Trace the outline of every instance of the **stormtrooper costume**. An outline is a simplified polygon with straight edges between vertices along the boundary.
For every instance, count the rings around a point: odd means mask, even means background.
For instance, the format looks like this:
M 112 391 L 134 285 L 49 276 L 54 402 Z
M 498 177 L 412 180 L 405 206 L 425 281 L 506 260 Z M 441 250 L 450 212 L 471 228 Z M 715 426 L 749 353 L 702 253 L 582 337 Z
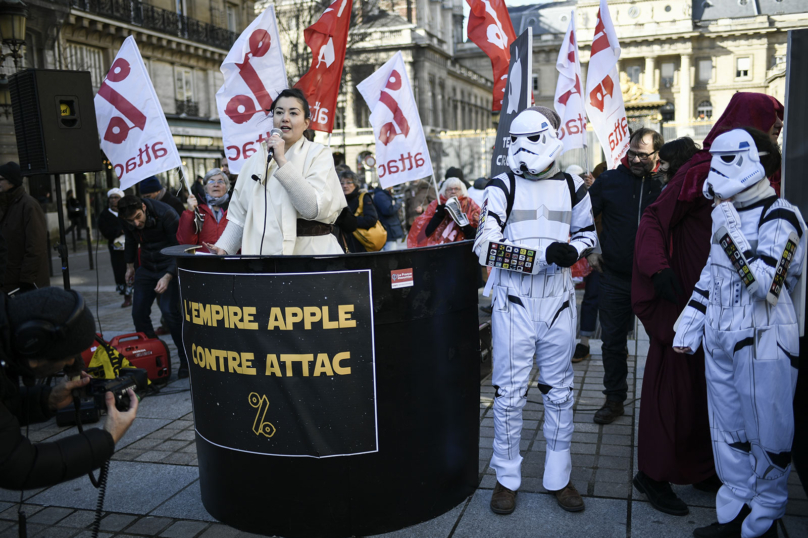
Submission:
M 501 486 L 517 491 L 521 483 L 520 441 L 522 426 L 522 410 L 526 403 L 530 371 L 535 356 L 540 372 L 538 383 L 544 402 L 544 434 L 547 446 L 543 486 L 550 491 L 562 490 L 569 483 L 571 468 L 570 446 L 573 430 L 573 370 L 570 362 L 574 350 L 577 313 L 574 288 L 569 267 L 596 246 L 597 238 L 590 199 L 581 177 L 561 173 L 555 160 L 564 148 L 550 120 L 535 109 L 526 109 L 513 120 L 507 162 L 512 172 L 499 175 L 486 187 L 479 228 L 473 248 L 484 266 L 491 242 L 520 245 L 535 250 L 537 268 L 533 274 L 495 268 L 491 271 L 485 293 L 487 297 L 492 290 L 493 367 L 495 440 L 491 465 Z
M 712 243 L 709 258 L 689 302 L 677 323 L 674 346 L 692 353 L 704 342 L 709 414 L 716 470 L 723 484 L 717 495 L 716 507 L 719 524 L 725 524 L 742 519 L 741 511 L 746 504 L 751 510 L 741 524 L 741 536 L 745 538 L 761 536 L 785 513 L 791 448 L 794 428 L 792 402 L 796 382 L 799 328 L 790 292 L 802 273 L 806 246 L 805 223 L 798 210 L 786 201 L 777 198 L 767 179 L 753 138 L 745 130 L 737 129 L 718 136 L 711 147 L 711 170 L 704 184 L 705 197 L 718 199 L 712 214 Z M 790 261 L 778 298 L 769 291 L 778 284 L 775 275 L 783 270 L 781 259 Z M 721 202 L 733 196 L 732 202 Z

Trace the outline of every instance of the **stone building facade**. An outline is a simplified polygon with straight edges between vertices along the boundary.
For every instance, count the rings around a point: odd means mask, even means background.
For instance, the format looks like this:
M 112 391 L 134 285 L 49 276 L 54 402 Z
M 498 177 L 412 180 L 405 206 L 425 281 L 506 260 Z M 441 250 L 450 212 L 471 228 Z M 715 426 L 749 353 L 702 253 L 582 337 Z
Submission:
M 183 161 L 190 175 L 201 175 L 218 164 L 223 149 L 222 136 L 214 95 L 223 82 L 219 67 L 239 33 L 254 19 L 254 2 L 249 0 L 28 0 L 28 21 L 26 35 L 26 52 L 20 69 L 35 68 L 90 71 L 93 91 L 97 91 L 125 38 L 131 35 L 135 37 Z M 109 167 L 105 172 L 60 177 L 59 184 L 64 192 L 73 188 L 81 201 L 88 202 L 93 192 L 103 192 L 119 183 Z M 51 226 L 55 227 L 56 218 L 53 189 L 57 186 L 52 177 L 29 177 L 28 186 L 32 195 L 42 200 L 48 211 Z M 0 117 L 0 161 L 17 160 L 12 118 Z M 176 189 L 180 182 L 177 172 L 163 174 L 162 181 Z M 7 75 L 13 73 L 13 64 L 8 58 L 2 68 Z M 102 197 L 94 196 L 94 205 L 100 207 Z

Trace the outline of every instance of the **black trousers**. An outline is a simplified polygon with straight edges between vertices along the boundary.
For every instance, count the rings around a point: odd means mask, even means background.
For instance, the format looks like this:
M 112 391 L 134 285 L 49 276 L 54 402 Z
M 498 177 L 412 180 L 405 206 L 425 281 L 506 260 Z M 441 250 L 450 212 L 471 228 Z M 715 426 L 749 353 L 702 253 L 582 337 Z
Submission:
M 631 305 L 631 279 L 627 278 L 605 271 L 600 278 L 599 308 L 602 333 L 602 353 L 604 368 L 604 393 L 608 400 L 622 402 L 627 399 L 627 356 L 626 351 L 627 337 L 633 317 Z

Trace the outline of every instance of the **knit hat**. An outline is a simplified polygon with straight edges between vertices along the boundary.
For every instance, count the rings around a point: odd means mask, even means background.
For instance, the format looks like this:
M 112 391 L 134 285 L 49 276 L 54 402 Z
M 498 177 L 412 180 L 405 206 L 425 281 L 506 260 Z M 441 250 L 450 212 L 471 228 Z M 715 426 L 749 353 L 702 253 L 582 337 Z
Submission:
M 0 176 L 16 187 L 22 185 L 22 177 L 20 167 L 18 163 L 12 161 L 0 166 Z
M 481 177 L 474 181 L 473 187 L 478 190 L 484 190 L 489 181 L 487 177 Z
M 108 198 L 113 196 L 116 195 L 122 198 L 126 195 L 125 194 L 124 191 L 119 188 L 113 188 L 108 191 L 107 196 Z
M 565 172 L 568 174 L 581 176 L 582 175 L 584 171 L 582 167 L 576 164 L 572 164 L 566 168 Z
M 561 122 L 559 115 L 552 109 L 547 107 L 541 106 L 534 106 L 527 108 L 530 110 L 535 110 L 547 118 L 553 126 L 556 131 L 559 129 Z
M 160 191 L 163 188 L 159 180 L 156 176 L 150 176 L 140 182 L 140 193 L 145 195 Z
M 67 322 L 76 307 L 77 299 L 73 292 L 54 287 L 47 287 L 35 290 L 18 297 L 8 299 L 7 310 L 12 336 L 25 322 L 37 320 L 50 323 L 55 326 L 60 326 Z M 62 360 L 79 354 L 91 346 L 94 340 L 95 324 L 91 311 L 85 307 L 83 311 L 78 317 L 67 329 L 67 333 L 64 338 L 55 337 L 53 345 L 47 346 L 40 356 L 31 358 L 51 360 Z

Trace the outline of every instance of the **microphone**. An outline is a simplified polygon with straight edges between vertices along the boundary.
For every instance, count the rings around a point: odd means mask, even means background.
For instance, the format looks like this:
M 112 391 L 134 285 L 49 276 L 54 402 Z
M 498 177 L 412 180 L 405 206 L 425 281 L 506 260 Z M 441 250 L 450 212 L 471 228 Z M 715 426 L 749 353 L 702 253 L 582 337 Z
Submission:
M 281 129 L 277 128 L 273 128 L 270 132 L 270 137 L 279 136 L 277 137 L 282 137 L 283 132 Z M 274 156 L 274 149 L 270 147 L 268 150 L 268 157 L 267 164 L 271 161 Z

